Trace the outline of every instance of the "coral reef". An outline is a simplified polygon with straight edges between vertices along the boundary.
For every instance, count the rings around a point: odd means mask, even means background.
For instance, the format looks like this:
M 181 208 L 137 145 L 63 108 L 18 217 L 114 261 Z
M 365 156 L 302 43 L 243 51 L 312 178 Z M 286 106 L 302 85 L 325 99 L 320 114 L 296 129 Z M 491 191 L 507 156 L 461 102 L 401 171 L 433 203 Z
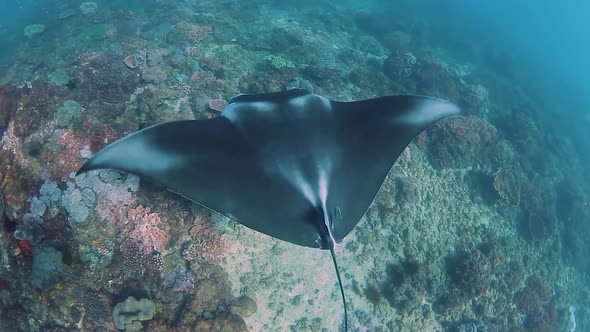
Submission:
M 183 252 L 183 257 L 190 262 L 196 262 L 201 259 L 202 259 L 211 264 L 219 264 L 223 259 L 225 251 L 225 244 L 222 235 L 210 219 L 203 216 L 198 215 L 194 217 L 194 225 L 190 228 L 189 232 L 191 239 L 186 246 Z
M 80 103 L 90 100 L 95 100 L 110 103 L 120 103 L 128 101 L 133 93 L 140 83 L 140 78 L 138 73 L 134 71 L 130 71 L 117 55 L 98 53 L 91 53 L 80 56 L 74 71 L 74 79 L 77 87 L 81 93 Z
M 418 202 L 420 198 L 419 195 L 419 191 L 418 187 L 412 179 L 408 177 L 400 177 L 396 179 L 396 189 L 397 199 L 401 204 L 408 203 L 410 204 Z
M 140 205 L 138 207 L 128 210 L 127 221 L 135 225 L 134 229 L 128 233 L 129 238 L 134 239 L 140 243 L 143 250 L 146 254 L 150 253 L 154 250 L 161 253 L 165 251 L 166 244 L 168 240 L 168 232 L 162 227 L 166 227 L 166 222 L 161 220 L 160 216 L 156 213 L 150 213 L 150 208 L 145 208 Z
M 43 245 L 35 247 L 35 254 L 33 255 L 33 259 L 31 275 L 31 284 L 35 287 L 41 289 L 47 289 L 53 286 L 63 278 L 64 274 L 63 253 L 52 246 Z
M 494 174 L 493 185 L 498 194 L 504 202 L 510 205 L 519 205 L 520 201 L 520 185 L 511 171 L 506 169 L 500 169 Z
M 525 212 L 524 231 L 525 231 L 524 236 L 536 241 L 542 241 L 547 239 L 553 235 L 557 228 L 554 212 L 551 199 L 543 195 L 538 187 L 529 182 L 522 183 L 522 206 Z
M 188 42 L 196 43 L 204 41 L 212 32 L 212 28 L 205 25 L 201 26 L 190 23 L 186 21 L 180 21 L 174 25 L 174 27 L 169 33 L 167 37 L 168 42 L 175 44 L 179 43 Z
M 272 55 L 268 55 L 263 59 L 266 61 L 275 69 L 290 68 L 295 68 L 295 64 L 289 60 L 283 58 L 279 56 Z
M 98 6 L 96 2 L 82 2 L 79 8 L 82 14 L 86 16 L 90 16 L 95 14 L 97 12 L 98 8 Z
M 158 84 L 163 82 L 167 79 L 167 75 L 165 71 L 164 71 L 159 67 L 156 66 L 152 67 L 147 67 L 142 70 L 142 78 L 145 82 Z
M 210 318 L 200 320 L 192 327 L 193 331 L 218 331 L 239 332 L 243 332 L 248 330 L 243 320 L 238 316 L 234 314 L 227 312 L 223 312 Z
M 222 99 L 210 99 L 208 103 L 210 109 L 216 111 L 221 112 L 225 106 L 227 106 L 228 102 Z
M 452 68 L 447 64 L 432 58 L 419 59 L 420 60 L 415 73 L 418 91 L 423 94 L 430 95 L 456 102 L 460 99 L 460 89 L 459 80 Z
M 451 264 L 455 269 L 452 274 L 454 282 L 457 287 L 467 299 L 482 295 L 490 286 L 493 275 L 493 268 L 489 258 L 480 251 L 476 249 L 462 255 L 455 264 Z
M 473 167 L 490 168 L 496 165 L 497 154 L 495 152 L 498 135 L 497 130 L 490 124 L 481 119 L 471 116 L 458 116 L 443 120 L 436 124 L 427 132 L 430 138 L 429 151 L 429 158 L 432 164 L 441 168 L 460 168 Z
M 477 321 L 475 322 L 469 322 L 461 324 L 456 327 L 456 331 L 459 332 L 497 332 L 499 331 L 497 327 L 493 324 L 485 321 Z
M 558 330 L 559 323 L 559 319 L 556 307 L 551 301 L 551 293 L 542 280 L 535 276 L 533 276 L 528 279 L 526 287 L 516 294 L 514 301 L 517 307 L 526 317 L 523 326 L 527 331 L 554 331 Z
M 61 8 L 63 9 L 59 12 L 58 17 L 59 19 L 64 20 L 73 16 L 77 13 L 76 12 L 74 9 L 66 7 L 67 8 Z
M 132 295 L 124 301 L 116 304 L 113 310 L 113 319 L 117 328 L 129 332 L 139 331 L 143 328 L 142 321 L 151 320 L 156 310 L 156 307 L 154 302 L 148 299 L 143 298 L 138 301 Z
M 0 87 L 0 132 L 3 134 L 7 127 L 10 119 L 13 115 L 14 111 L 16 107 L 16 100 L 18 99 L 17 88 L 13 85 L 8 84 Z M 0 138 L 3 136 L 0 133 Z
M 62 104 L 64 105 L 57 110 L 57 117 L 58 125 L 62 127 L 68 127 L 75 120 L 80 117 L 83 110 L 80 104 L 72 100 L 67 100 Z
M 138 55 L 132 54 L 127 56 L 126 56 L 123 61 L 127 67 L 128 67 L 132 69 L 137 68 L 139 65 L 139 60 L 137 56 Z
M 99 323 L 103 323 L 112 317 L 111 314 L 112 310 L 111 309 L 110 299 L 106 296 L 98 291 L 92 290 L 88 290 L 84 292 L 82 302 L 85 314 L 88 319 L 93 322 Z
M 66 71 L 59 69 L 49 74 L 48 77 L 49 82 L 59 86 L 64 86 L 70 83 L 70 77 Z
M 34 36 L 41 34 L 46 30 L 46 26 L 43 24 L 31 24 L 33 25 L 29 25 L 25 26 L 24 30 L 24 34 L 27 38 L 31 38 Z
M 128 239 L 123 239 L 120 244 L 118 254 L 116 258 L 120 266 L 118 269 L 119 275 L 123 280 L 130 279 L 137 279 L 141 278 L 146 274 L 154 274 L 160 270 L 159 261 L 154 253 L 145 253 L 141 245 L 136 241 Z
M 489 111 L 490 106 L 489 93 L 488 89 L 480 84 L 477 84 L 468 86 L 468 92 L 464 94 L 463 99 L 466 105 L 467 105 L 466 110 L 467 112 L 476 116 L 482 117 L 486 116 Z
M 393 80 L 398 81 L 402 81 L 407 79 L 411 77 L 414 73 L 415 67 L 417 62 L 417 58 L 411 52 L 407 51 L 398 51 L 388 56 L 384 63 L 384 73 L 388 76 Z
M 392 265 L 388 267 L 387 277 L 382 286 L 382 292 L 384 296 L 389 302 L 393 306 L 402 313 L 406 313 L 420 306 L 423 298 L 427 295 L 429 278 L 428 265 L 415 262 L 406 262 L 399 265 Z

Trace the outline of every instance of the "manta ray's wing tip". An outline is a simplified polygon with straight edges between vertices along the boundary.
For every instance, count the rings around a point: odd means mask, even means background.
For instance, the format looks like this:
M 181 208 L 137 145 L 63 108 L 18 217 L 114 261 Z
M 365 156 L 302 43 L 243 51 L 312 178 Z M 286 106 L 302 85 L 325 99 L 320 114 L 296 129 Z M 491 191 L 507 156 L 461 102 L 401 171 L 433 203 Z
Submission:
M 91 159 L 86 160 L 80 168 L 75 172 L 75 176 L 79 176 L 80 175 L 89 172 L 89 171 L 97 169 L 96 165 L 94 165 L 93 158 L 89 158 Z
M 409 96 L 409 105 L 402 100 L 402 106 L 398 108 L 399 112 L 397 112 L 393 118 L 393 122 L 398 124 L 413 125 L 418 125 L 419 127 L 417 134 L 424 129 L 435 122 L 450 116 L 458 115 L 462 112 L 460 107 L 456 104 L 447 100 L 433 97 L 421 96 Z M 393 103 L 397 103 L 397 99 L 393 99 Z
M 462 113 L 461 108 L 455 103 L 448 100 L 435 97 L 431 97 L 421 96 L 422 104 L 420 108 L 425 109 L 429 109 L 433 113 L 438 115 L 435 117 L 440 119 L 446 117 Z

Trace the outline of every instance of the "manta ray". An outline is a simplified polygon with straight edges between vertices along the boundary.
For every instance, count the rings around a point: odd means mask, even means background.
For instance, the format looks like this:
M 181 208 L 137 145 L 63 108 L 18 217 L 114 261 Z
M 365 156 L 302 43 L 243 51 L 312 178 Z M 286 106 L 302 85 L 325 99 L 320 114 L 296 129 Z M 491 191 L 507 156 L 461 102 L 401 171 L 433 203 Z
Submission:
M 402 95 L 348 102 L 335 101 L 302 89 L 294 89 L 281 92 L 251 95 L 239 95 L 231 99 L 219 116 L 205 120 L 173 121 L 152 126 L 129 135 L 105 147 L 84 163 L 77 174 L 99 169 L 114 169 L 132 173 L 162 185 L 173 192 L 230 218 L 245 226 L 278 239 L 302 246 L 330 250 L 338 281 L 344 309 L 344 326 L 347 331 L 348 319 L 345 296 L 333 248 L 353 230 L 372 203 L 388 172 L 408 144 L 421 132 L 440 119 L 459 113 L 459 109 L 454 103 L 431 97 Z

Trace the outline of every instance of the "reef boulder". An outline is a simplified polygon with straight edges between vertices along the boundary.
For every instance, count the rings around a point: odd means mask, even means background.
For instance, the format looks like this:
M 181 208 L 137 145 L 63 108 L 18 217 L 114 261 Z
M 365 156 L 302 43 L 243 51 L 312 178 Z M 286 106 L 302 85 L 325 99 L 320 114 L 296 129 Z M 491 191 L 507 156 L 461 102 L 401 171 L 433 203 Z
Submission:
M 113 312 L 113 319 L 117 328 L 121 330 L 125 330 L 128 332 L 141 330 L 143 326 L 140 321 L 152 320 L 156 307 L 154 302 L 145 298 L 138 301 L 133 296 L 129 296 L 126 300 L 115 305 Z
M 428 147 L 429 159 L 434 166 L 441 168 L 454 168 L 481 167 L 485 168 L 493 166 L 496 164 L 498 134 L 496 128 L 482 119 L 472 116 L 457 116 L 443 120 L 436 124 L 428 131 L 428 135 L 431 139 Z
M 88 101 L 96 100 L 112 104 L 121 103 L 128 101 L 131 95 L 140 84 L 140 78 L 138 73 L 129 69 L 121 60 L 119 56 L 101 53 L 91 53 L 80 57 L 76 75 L 76 84 L 81 90 L 81 97 L 88 98 Z

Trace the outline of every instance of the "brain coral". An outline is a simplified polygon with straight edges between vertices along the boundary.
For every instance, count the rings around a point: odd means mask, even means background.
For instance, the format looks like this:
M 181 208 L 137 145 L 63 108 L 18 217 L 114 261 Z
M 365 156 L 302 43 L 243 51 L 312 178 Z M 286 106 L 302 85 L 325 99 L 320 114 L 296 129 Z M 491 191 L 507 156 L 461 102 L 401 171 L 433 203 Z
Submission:
M 132 296 L 129 296 L 126 300 L 115 305 L 113 312 L 113 317 L 116 327 L 121 330 L 132 331 L 139 331 L 143 326 L 140 322 L 152 319 L 156 308 L 154 302 L 145 298 L 138 301 Z

